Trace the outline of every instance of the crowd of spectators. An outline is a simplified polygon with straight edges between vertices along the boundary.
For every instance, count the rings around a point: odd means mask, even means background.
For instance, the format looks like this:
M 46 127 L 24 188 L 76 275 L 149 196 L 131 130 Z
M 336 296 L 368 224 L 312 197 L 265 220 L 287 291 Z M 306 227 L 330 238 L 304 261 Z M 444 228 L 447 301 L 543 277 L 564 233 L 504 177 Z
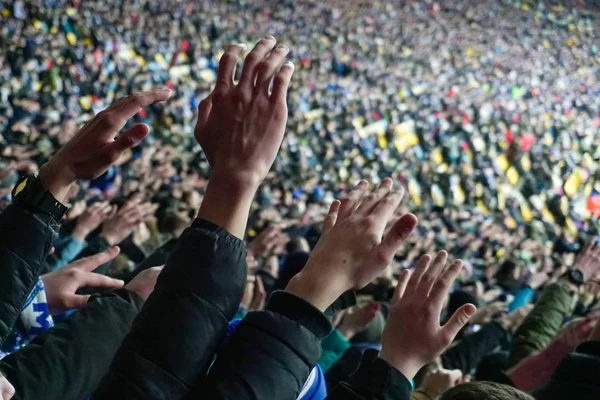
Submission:
M 0 358 L 0 399 L 152 399 L 175 398 L 240 399 L 531 399 L 600 399 L 600 281 L 599 219 L 600 215 L 600 97 L 599 8 L 593 1 L 506 0 L 466 1 L 301 1 L 1 0 L 0 9 Z

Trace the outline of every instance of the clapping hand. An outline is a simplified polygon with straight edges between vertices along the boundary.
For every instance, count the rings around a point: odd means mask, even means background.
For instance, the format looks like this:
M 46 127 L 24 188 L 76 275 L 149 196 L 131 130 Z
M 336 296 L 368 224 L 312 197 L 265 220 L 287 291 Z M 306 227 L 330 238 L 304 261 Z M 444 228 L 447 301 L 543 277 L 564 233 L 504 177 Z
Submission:
M 381 358 L 397 369 L 408 379 L 412 379 L 423 366 L 435 359 L 449 346 L 462 328 L 476 312 L 476 307 L 472 304 L 464 304 L 453 314 L 444 326 L 440 326 L 440 317 L 445 299 L 452 284 L 462 269 L 462 263 L 459 259 L 446 267 L 448 254 L 442 250 L 431 263 L 430 255 L 423 256 L 412 274 L 407 270 L 403 271 L 393 296 L 393 303 L 389 312 L 388 321 L 383 333 Z
M 115 209 L 110 206 L 108 202 L 97 202 L 86 209 L 79 217 L 74 230 L 73 231 L 72 236 L 80 241 L 84 241 L 87 236 L 103 223 L 104 220 L 108 218 Z
M 117 211 L 108 217 L 104 222 L 100 235 L 111 245 L 116 245 L 120 243 L 130 235 L 140 223 L 145 221 L 153 216 L 158 206 L 148 202 L 142 204 L 142 198 L 135 197 L 130 200 Z

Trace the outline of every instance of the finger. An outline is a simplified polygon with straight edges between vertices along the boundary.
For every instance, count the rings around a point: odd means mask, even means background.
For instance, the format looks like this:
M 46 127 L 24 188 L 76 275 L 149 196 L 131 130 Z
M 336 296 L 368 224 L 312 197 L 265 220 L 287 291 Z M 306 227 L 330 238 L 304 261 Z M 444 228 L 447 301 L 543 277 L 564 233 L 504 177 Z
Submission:
M 446 324 L 442 327 L 442 331 L 446 342 L 450 344 L 462 328 L 467 324 L 470 319 L 476 312 L 476 307 L 472 304 L 469 303 L 462 306 L 452 315 Z
M 419 260 L 412 275 L 410 282 L 410 288 L 414 291 L 418 288 L 421 278 L 425 273 L 429 267 L 429 263 L 431 262 L 431 256 L 425 253 Z
M 154 103 L 167 100 L 171 95 L 171 90 L 167 89 L 158 89 L 150 91 L 134 93 L 115 103 L 99 114 L 97 116 L 100 130 L 99 134 L 113 137 L 126 123 L 129 119 L 139 112 L 142 108 Z
M 198 123 L 201 124 L 205 124 L 207 121 L 209 116 L 212 109 L 212 96 L 210 95 L 201 101 L 198 107 Z
M 122 280 L 112 278 L 105 275 L 91 272 L 82 274 L 79 287 L 91 287 L 96 288 L 117 289 L 123 287 L 124 283 Z
M 447 370 L 448 376 L 449 376 L 451 381 L 453 384 L 457 384 L 463 377 L 462 371 L 457 369 L 453 370 Z
M 254 294 L 255 298 L 256 298 L 261 301 L 265 298 L 266 294 L 266 289 L 265 291 L 264 285 L 261 278 L 257 276 L 255 281 Z
M 463 265 L 462 260 L 456 260 L 453 264 L 442 273 L 436 280 L 430 293 L 431 301 L 435 306 L 441 308 L 443 304 L 445 298 L 454 281 L 458 275 L 462 271 Z
M 269 96 L 274 74 L 278 67 L 281 66 L 289 52 L 289 48 L 285 45 L 277 45 L 274 50 L 270 53 L 268 57 L 264 59 L 260 65 L 258 72 L 256 83 L 255 91 L 262 92 L 265 96 Z
M 389 263 L 416 226 L 418 221 L 416 217 L 412 214 L 406 214 L 395 223 L 381 243 L 377 247 L 376 252 L 378 253 L 377 258 L 379 260 L 387 260 Z
M 120 249 L 117 245 L 104 251 L 89 257 L 83 258 L 73 263 L 68 267 L 80 269 L 86 271 L 93 271 L 98 267 L 112 260 L 120 253 Z
M 369 194 L 363 197 L 356 211 L 357 215 L 368 216 L 372 211 L 382 199 L 386 197 L 390 191 L 393 185 L 393 181 L 389 178 L 384 178 L 376 190 Z
M 150 130 L 148 125 L 141 123 L 135 125 L 124 132 L 113 142 L 107 145 L 105 151 L 110 154 L 111 161 L 116 161 L 120 157 L 122 153 L 131 148 L 132 148 L 142 141 L 148 134 Z
M 438 277 L 444 268 L 446 264 L 448 257 L 448 253 L 445 251 L 440 251 L 436 256 L 430 266 L 423 275 L 419 282 L 419 290 L 423 296 L 428 296 L 432 288 Z
M 232 44 L 222 56 L 219 62 L 215 92 L 225 90 L 234 85 L 234 75 L 238 60 L 246 48 L 246 44 Z
M 353 213 L 361 199 L 364 195 L 368 189 L 368 182 L 365 180 L 361 180 L 356 187 L 346 198 L 341 201 L 341 205 L 338 214 L 338 220 L 342 221 L 348 217 Z
M 397 304 L 402 298 L 411 275 L 411 270 L 405 269 L 400 276 L 393 295 L 392 300 L 392 304 Z
M 379 230 L 384 231 L 386 226 L 388 222 L 394 215 L 394 213 L 398 208 L 403 198 L 405 192 L 402 186 L 396 192 L 390 193 L 375 206 L 370 215 L 370 217 L 379 222 Z
M 78 309 L 84 307 L 87 303 L 90 297 L 90 295 L 82 295 L 68 294 L 64 299 L 64 304 L 65 308 L 70 309 Z
M 284 63 L 279 72 L 273 81 L 273 86 L 271 94 L 271 101 L 282 103 L 286 102 L 288 88 L 292 77 L 294 72 L 295 66 L 290 60 Z
M 254 88 L 259 65 L 276 44 L 276 39 L 272 36 L 266 36 L 258 42 L 250 53 L 245 58 L 240 81 L 238 85 L 240 89 L 249 93 L 252 93 Z
M 339 200 L 335 200 L 330 206 L 330 208 L 328 214 L 325 219 L 323 225 L 322 234 L 325 234 L 335 225 L 340 207 L 341 206 L 341 202 Z

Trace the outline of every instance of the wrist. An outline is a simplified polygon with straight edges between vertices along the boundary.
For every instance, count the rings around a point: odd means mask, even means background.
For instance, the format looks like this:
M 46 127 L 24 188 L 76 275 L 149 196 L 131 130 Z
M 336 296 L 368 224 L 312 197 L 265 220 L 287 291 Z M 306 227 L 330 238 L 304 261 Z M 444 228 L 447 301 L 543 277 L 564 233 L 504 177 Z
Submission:
M 408 380 L 413 380 L 416 375 L 423 365 L 413 362 L 404 354 L 397 356 L 392 352 L 387 351 L 385 346 L 384 346 L 378 357 L 384 361 L 404 375 Z
M 335 284 L 331 284 L 322 279 L 311 279 L 311 277 L 305 273 L 301 272 L 291 279 L 286 288 L 285 291 L 293 294 L 296 296 L 301 298 L 310 303 L 322 312 L 323 312 L 345 291 L 337 289 Z
M 71 186 L 75 182 L 76 178 L 75 176 L 71 176 L 54 167 L 53 162 L 48 162 L 40 168 L 38 176 L 43 187 L 51 193 L 57 201 L 58 201 L 64 204 Z
M 211 222 L 221 227 L 240 239 L 244 238 L 248 216 L 257 187 L 249 185 L 238 185 L 234 182 L 223 179 L 213 174 L 209 182 L 200 208 L 197 217 Z

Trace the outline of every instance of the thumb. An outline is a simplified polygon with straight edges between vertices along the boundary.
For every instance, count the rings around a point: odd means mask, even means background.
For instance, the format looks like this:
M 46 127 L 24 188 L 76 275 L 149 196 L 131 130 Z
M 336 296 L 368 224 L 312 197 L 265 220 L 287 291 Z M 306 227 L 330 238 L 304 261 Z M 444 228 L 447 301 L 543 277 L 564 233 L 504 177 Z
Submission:
M 80 295 L 70 294 L 64 298 L 65 309 L 78 309 L 84 307 L 87 303 L 90 297 L 90 295 Z
M 462 306 L 457 310 L 455 312 L 444 326 L 442 329 L 446 338 L 449 343 L 452 342 L 460 330 L 467 324 L 471 317 L 475 316 L 476 308 L 474 305 L 469 303 Z

